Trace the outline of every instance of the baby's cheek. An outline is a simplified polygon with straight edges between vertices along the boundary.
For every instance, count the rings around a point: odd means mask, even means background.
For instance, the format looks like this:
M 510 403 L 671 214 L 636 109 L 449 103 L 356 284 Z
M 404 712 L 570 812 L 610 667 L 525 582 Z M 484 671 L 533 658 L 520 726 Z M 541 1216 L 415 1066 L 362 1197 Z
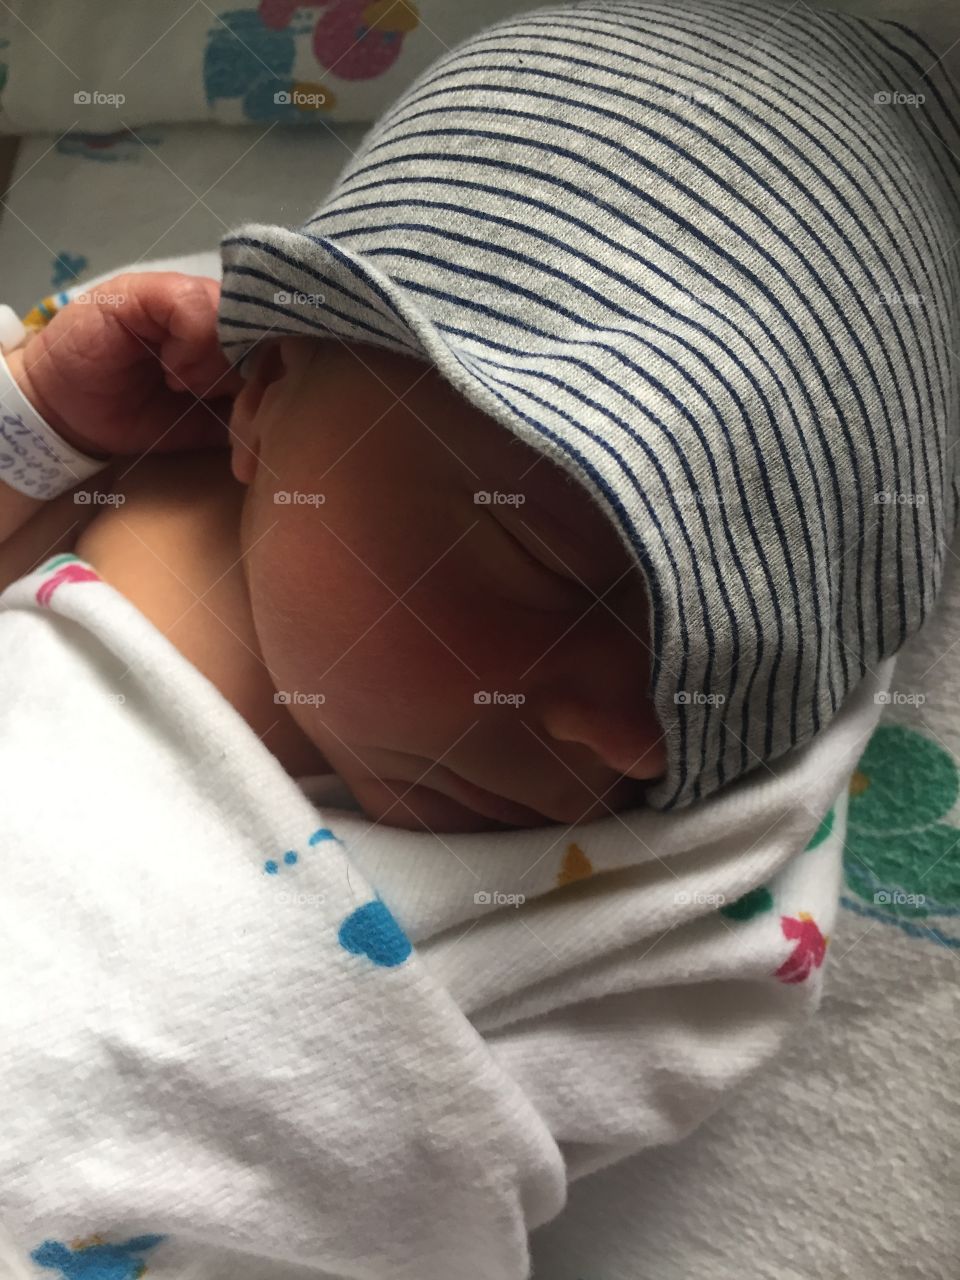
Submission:
M 425 642 L 433 643 L 427 630 L 377 579 L 355 564 L 351 571 L 343 560 L 327 556 L 295 571 L 290 557 L 263 556 L 253 589 L 258 636 L 276 687 L 291 694 L 290 710 L 315 742 L 322 731 L 348 742 L 378 742 L 385 722 L 424 713 L 424 699 L 437 685 L 437 654 L 424 655 Z
M 384 669 L 392 668 L 394 675 L 430 722 L 454 737 L 465 725 L 472 723 L 488 695 L 522 693 L 536 674 L 538 661 L 552 649 L 570 623 L 563 615 L 538 613 L 488 593 L 461 591 L 453 584 L 433 590 L 412 592 L 407 600 L 406 618 L 395 618 L 396 631 L 391 637 L 387 618 L 379 640 L 391 640 L 380 660 Z
M 289 697 L 291 714 L 317 745 L 331 752 L 337 742 L 390 748 L 428 756 L 453 742 L 476 717 L 484 695 L 522 693 L 532 669 L 561 636 L 570 621 L 562 614 L 532 610 L 483 586 L 463 563 L 435 563 L 418 548 L 415 564 L 397 563 L 397 539 L 366 547 L 363 563 L 352 549 L 359 537 L 338 537 L 323 507 L 316 511 L 273 508 L 260 541 L 251 547 L 247 567 L 258 637 L 276 689 Z

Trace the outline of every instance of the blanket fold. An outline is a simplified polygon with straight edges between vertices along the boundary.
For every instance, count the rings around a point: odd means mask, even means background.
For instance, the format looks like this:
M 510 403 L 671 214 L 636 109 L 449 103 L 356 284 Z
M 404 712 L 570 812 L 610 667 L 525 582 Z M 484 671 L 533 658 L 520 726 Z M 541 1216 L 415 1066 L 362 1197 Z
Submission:
M 8 888 L 0 908 L 0 1077 L 0 1212 L 26 1276 L 67 1275 L 78 1254 L 136 1258 L 154 1276 L 218 1280 L 311 1273 L 368 1280 L 522 1280 L 529 1272 L 527 1232 L 561 1212 L 570 1180 L 643 1147 L 682 1137 L 768 1058 L 816 1003 L 837 893 L 844 806 L 827 832 L 822 823 L 877 718 L 890 664 L 868 679 L 825 734 L 754 779 L 682 816 L 634 812 L 577 828 L 435 836 L 378 828 L 348 809 L 318 809 L 221 696 L 132 605 L 76 557 L 60 555 L 0 595 L 0 632 L 8 655 L 0 714 L 1 845 Z

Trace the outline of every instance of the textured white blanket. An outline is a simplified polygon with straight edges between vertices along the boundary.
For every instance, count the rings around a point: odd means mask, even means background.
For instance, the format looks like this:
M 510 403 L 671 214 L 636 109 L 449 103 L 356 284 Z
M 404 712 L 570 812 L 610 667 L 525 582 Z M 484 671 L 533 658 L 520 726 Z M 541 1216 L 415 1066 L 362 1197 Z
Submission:
M 529 1273 L 527 1232 L 560 1213 L 569 1181 L 640 1149 L 682 1138 L 775 1052 L 816 1003 L 837 901 L 844 808 L 818 830 L 875 725 L 891 664 L 864 685 L 827 733 L 757 777 L 677 816 L 637 811 L 578 828 L 437 837 L 371 826 L 358 812 L 310 803 L 331 780 L 296 785 L 226 701 L 131 604 L 74 557 L 57 557 L 0 595 L 0 643 L 6 656 L 0 695 L 1 854 L 6 886 L 0 911 L 0 1132 L 0 1219 L 7 1225 L 9 1265 L 32 1277 L 148 1276 L 226 1280 L 315 1274 L 398 1280 L 520 1280 Z

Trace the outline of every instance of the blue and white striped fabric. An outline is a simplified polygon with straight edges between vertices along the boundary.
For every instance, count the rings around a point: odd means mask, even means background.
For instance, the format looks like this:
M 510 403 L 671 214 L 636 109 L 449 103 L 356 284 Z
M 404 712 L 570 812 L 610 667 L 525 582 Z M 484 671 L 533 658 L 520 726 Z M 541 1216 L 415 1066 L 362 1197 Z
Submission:
M 863 675 L 919 627 L 934 600 L 955 516 L 959 330 L 957 241 L 960 236 L 960 99 L 920 38 L 899 25 L 738 0 L 655 3 L 593 3 L 538 9 L 488 29 L 440 58 L 376 124 L 316 215 L 300 231 L 251 224 L 224 238 L 220 340 L 238 360 L 261 338 L 290 332 L 365 341 L 430 359 L 465 397 L 579 478 L 614 522 L 643 572 L 651 600 L 652 697 L 668 743 L 668 772 L 649 792 L 650 803 L 663 809 L 695 801 L 819 732 Z

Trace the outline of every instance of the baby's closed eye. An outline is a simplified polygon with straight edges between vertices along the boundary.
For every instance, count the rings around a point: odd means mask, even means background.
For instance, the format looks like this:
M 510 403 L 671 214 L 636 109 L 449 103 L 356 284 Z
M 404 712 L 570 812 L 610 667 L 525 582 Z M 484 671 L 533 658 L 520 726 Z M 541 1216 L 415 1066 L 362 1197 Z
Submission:
M 533 607 L 557 609 L 582 608 L 589 602 L 590 594 L 576 576 L 522 520 L 490 513 L 489 526 L 494 532 L 497 548 L 492 566 L 500 586 L 509 588 L 518 582 L 522 593 L 521 602 Z M 508 577 L 502 576 L 505 563 L 508 567 Z M 506 559 L 500 549 L 506 547 Z

